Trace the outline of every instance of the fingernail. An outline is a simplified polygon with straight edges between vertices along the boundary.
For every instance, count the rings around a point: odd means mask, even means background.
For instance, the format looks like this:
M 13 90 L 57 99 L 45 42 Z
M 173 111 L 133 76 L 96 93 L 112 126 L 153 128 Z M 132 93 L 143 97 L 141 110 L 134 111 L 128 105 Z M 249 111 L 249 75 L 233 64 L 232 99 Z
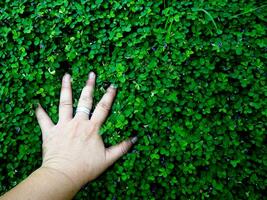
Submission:
M 33 105 L 34 109 L 37 110 L 35 109 L 39 108 L 40 104 L 39 102 L 34 104 Z
M 111 84 L 110 87 L 116 89 L 118 86 L 115 84 Z
M 40 103 L 39 102 L 35 104 L 34 105 L 35 110 L 41 107 Z
M 64 81 L 69 81 L 71 76 L 69 75 L 71 74 L 65 73 L 64 77 L 63 78 Z
M 130 140 L 132 144 L 135 144 L 137 142 L 138 138 L 137 136 L 134 137 L 130 139 Z
M 91 79 L 95 78 L 95 76 L 94 72 L 90 72 L 89 75 L 89 79 Z

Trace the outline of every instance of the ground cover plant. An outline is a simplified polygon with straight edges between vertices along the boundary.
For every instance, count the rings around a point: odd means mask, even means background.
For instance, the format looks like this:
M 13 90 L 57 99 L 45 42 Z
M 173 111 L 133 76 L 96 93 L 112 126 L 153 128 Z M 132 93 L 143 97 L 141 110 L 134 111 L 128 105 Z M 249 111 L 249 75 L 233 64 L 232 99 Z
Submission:
M 77 194 L 76 199 L 245 199 L 264 199 L 267 183 L 266 119 L 267 113 L 266 59 L 267 55 L 266 24 L 267 5 L 264 1 L 248 0 L 235 0 L 153 1 L 137 0 L 110 1 L 104 0 L 89 1 L 45 0 L 41 1 L 27 0 L 5 0 L 0 2 L 0 167 L 0 194 L 10 189 L 22 180 L 41 164 L 41 133 L 33 111 L 39 101 L 56 123 L 61 78 L 66 71 L 72 75 L 75 105 L 86 79 L 88 72 L 92 70 L 97 73 L 97 85 L 95 93 L 95 103 L 99 100 L 109 83 L 117 83 L 118 93 L 110 116 L 101 130 L 105 144 L 109 146 L 133 135 L 138 135 L 139 139 L 134 148 L 99 178 L 86 186 Z

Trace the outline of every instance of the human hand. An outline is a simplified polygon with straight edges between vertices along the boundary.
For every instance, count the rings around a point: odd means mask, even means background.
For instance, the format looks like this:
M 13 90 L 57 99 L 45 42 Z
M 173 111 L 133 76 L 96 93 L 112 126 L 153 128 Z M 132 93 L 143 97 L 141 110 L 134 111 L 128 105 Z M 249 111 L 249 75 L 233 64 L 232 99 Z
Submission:
M 114 146 L 107 148 L 105 148 L 102 138 L 98 133 L 101 126 L 105 120 L 111 107 L 113 101 L 116 94 L 116 88 L 111 85 L 97 105 L 90 119 L 88 114 L 84 112 L 77 112 L 73 118 L 73 112 L 72 95 L 70 75 L 66 73 L 62 80 L 62 86 L 60 95 L 59 114 L 59 122 L 55 125 L 40 104 L 38 106 L 36 110 L 36 116 L 42 132 L 42 138 L 43 142 L 42 146 L 43 150 L 43 160 L 41 168 L 43 169 L 48 168 L 64 174 L 78 187 L 80 187 L 89 181 L 93 180 L 98 176 L 130 149 L 133 143 L 135 143 L 137 139 L 136 137 L 126 140 Z M 91 72 L 84 88 L 83 89 L 78 103 L 78 107 L 85 107 L 91 110 L 92 108 L 94 85 L 95 87 L 95 74 Z

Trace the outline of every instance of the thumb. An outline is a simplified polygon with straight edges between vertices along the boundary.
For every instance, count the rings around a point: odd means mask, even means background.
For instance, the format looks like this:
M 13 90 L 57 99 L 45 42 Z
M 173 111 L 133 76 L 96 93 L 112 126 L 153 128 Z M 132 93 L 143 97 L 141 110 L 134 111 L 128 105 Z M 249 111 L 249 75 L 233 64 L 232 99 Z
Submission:
M 106 161 L 109 167 L 111 165 L 123 155 L 126 154 L 133 144 L 136 143 L 137 139 L 138 139 L 136 135 L 135 137 L 132 138 L 121 142 L 122 143 L 117 144 L 106 149 Z

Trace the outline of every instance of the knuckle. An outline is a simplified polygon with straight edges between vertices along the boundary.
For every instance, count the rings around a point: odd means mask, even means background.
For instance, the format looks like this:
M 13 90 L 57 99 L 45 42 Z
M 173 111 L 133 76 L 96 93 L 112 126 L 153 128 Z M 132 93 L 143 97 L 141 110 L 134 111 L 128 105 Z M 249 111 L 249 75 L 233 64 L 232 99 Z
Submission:
M 83 89 L 83 91 L 82 92 L 86 94 L 90 94 L 92 90 L 93 89 L 91 85 L 86 85 Z
M 71 126 L 73 130 L 78 130 L 79 126 L 80 127 L 82 123 L 82 121 L 74 118 L 72 121 Z
M 70 85 L 64 82 L 63 83 L 61 87 L 62 91 L 67 90 L 71 89 L 70 88 Z
M 82 121 L 87 121 L 82 118 L 80 118 L 76 116 L 72 119 L 72 123 L 75 125 L 78 125 L 82 123 L 84 122 Z
M 60 106 L 72 106 L 72 103 L 70 101 L 66 100 L 62 100 L 61 102 L 60 100 Z
M 92 125 L 91 125 L 93 130 L 97 130 L 101 128 L 102 122 L 98 120 L 94 120 L 96 121 L 92 121 Z
M 126 154 L 128 151 L 128 147 L 125 141 L 121 147 L 121 152 L 122 154 Z
M 102 125 L 98 122 L 97 121 L 95 122 L 90 121 L 90 125 L 89 126 L 90 132 L 98 132 L 98 130 L 101 126 Z
M 86 82 L 86 87 L 92 87 L 94 85 L 94 81 L 90 79 L 89 78 Z
M 41 114 L 37 114 L 36 117 L 38 121 L 43 121 L 44 120 L 44 116 Z
M 94 124 L 97 129 L 101 129 L 102 125 L 103 125 L 104 119 L 102 118 L 96 118 L 98 119 L 91 120 Z
M 110 107 L 108 103 L 104 102 L 99 102 L 98 105 L 100 108 L 106 111 L 109 111 L 110 109 Z
M 97 132 L 99 125 L 98 127 L 97 123 L 92 123 L 90 126 L 90 131 L 93 132 Z
M 84 95 L 85 96 L 81 96 L 81 101 L 88 102 L 88 103 L 92 103 L 92 98 L 90 96 Z

